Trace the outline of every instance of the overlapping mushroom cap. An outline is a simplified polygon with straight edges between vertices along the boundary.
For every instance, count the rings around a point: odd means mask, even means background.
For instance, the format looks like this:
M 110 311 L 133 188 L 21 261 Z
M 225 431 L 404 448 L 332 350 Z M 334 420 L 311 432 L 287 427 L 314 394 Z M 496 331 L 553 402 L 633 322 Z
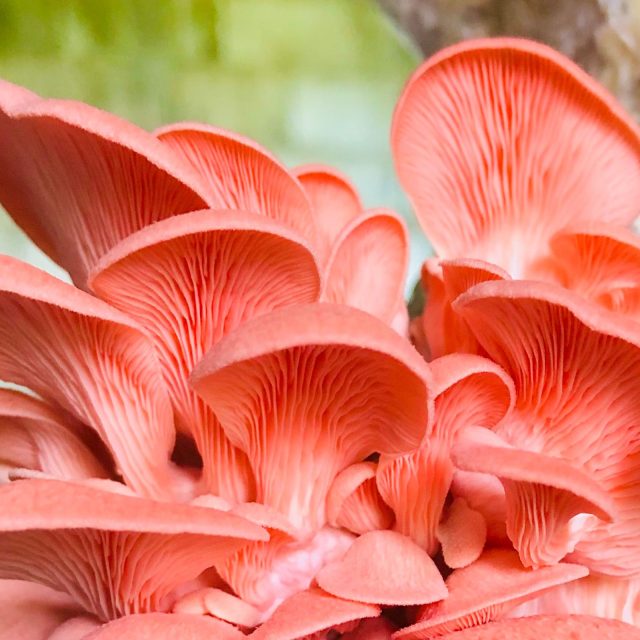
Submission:
M 630 576 L 638 574 L 640 553 L 639 473 L 640 467 L 640 397 L 636 391 L 640 372 L 640 328 L 633 322 L 615 316 L 553 286 L 526 282 L 496 282 L 477 285 L 457 300 L 454 307 L 465 317 L 484 349 L 512 375 L 517 397 L 514 414 L 496 429 L 503 442 L 484 442 L 471 435 L 454 449 L 454 461 L 463 469 L 500 476 L 506 491 L 507 532 L 527 567 L 555 563 L 568 553 L 592 570 L 609 575 Z
M 85 104 L 41 98 L 9 83 L 0 84 L 0 201 L 37 244 L 70 273 L 76 288 L 12 258 L 0 257 L 0 378 L 27 388 L 0 393 L 0 519 L 0 637 L 33 640 L 106 640 L 110 638 L 211 638 L 390 640 L 394 638 L 638 638 L 637 623 L 640 540 L 640 294 L 639 244 L 629 226 L 640 208 L 640 143 L 636 126 L 598 85 L 561 56 L 535 43 L 506 39 L 465 43 L 436 55 L 414 74 L 396 110 L 391 138 L 398 173 L 438 254 L 422 268 L 428 306 L 413 327 L 423 338 L 428 365 L 408 340 L 404 287 L 408 244 L 405 223 L 389 209 L 365 209 L 352 183 L 337 170 L 316 163 L 289 170 L 258 143 L 231 132 L 199 123 L 174 123 L 151 134 Z
M 458 563 L 450 557 L 451 543 L 456 544 L 467 525 L 465 520 L 460 528 L 453 526 L 456 518 L 449 521 L 449 527 L 454 527 L 454 532 L 439 528 L 454 471 L 450 450 L 457 439 L 459 431 L 469 425 L 491 428 L 496 426 L 510 410 L 512 402 L 512 385 L 505 373 L 491 362 L 477 356 L 455 354 L 432 362 L 433 386 L 435 393 L 434 417 L 419 448 L 410 453 L 402 455 L 380 455 L 376 477 L 377 487 L 383 499 L 393 510 L 396 518 L 394 527 L 411 538 L 433 555 L 443 542 L 445 556 L 454 566 Z M 482 518 L 481 523 L 470 531 L 471 537 L 464 547 L 471 552 L 469 562 L 482 551 L 485 541 L 482 531 Z M 461 550 L 451 555 L 460 555 Z
M 640 213 L 640 139 L 638 127 L 608 92 L 569 60 L 542 44 L 512 38 L 470 41 L 445 49 L 421 65 L 409 81 L 394 113 L 391 140 L 398 177 L 413 204 L 418 220 L 434 246 L 438 259 L 424 264 L 423 287 L 428 293 L 428 306 L 413 330 L 433 358 L 456 351 L 477 352 L 478 346 L 449 306 L 461 292 L 460 268 L 467 269 L 466 285 L 498 277 L 538 279 L 556 282 L 602 305 L 633 316 L 638 306 L 637 238 L 625 229 Z
M 19 515 L 6 508 L 1 565 L 4 577 L 34 580 L 69 592 L 78 610 L 72 616 L 46 609 L 61 634 L 81 636 L 104 620 L 141 611 L 213 612 L 232 622 L 252 626 L 274 615 L 278 603 L 295 608 L 289 596 L 303 595 L 320 568 L 344 553 L 354 537 L 326 525 L 323 489 L 343 467 L 380 450 L 405 451 L 417 445 L 423 435 L 429 407 L 428 368 L 399 335 L 367 314 L 337 310 L 336 335 L 346 331 L 345 348 L 353 353 L 352 383 L 343 390 L 346 408 L 342 424 L 354 432 L 344 460 L 327 450 L 327 481 L 316 483 L 313 466 L 299 489 L 320 495 L 299 513 L 270 511 L 261 475 L 212 410 L 189 388 L 188 375 L 209 349 L 253 317 L 321 298 L 366 307 L 391 324 L 401 312 L 407 241 L 404 225 L 391 212 L 362 212 L 357 195 L 353 224 L 331 224 L 325 240 L 315 230 L 323 199 L 308 200 L 309 180 L 298 180 L 256 143 L 227 132 L 200 125 L 173 125 L 150 135 L 88 106 L 48 101 L 8 84 L 3 86 L 3 133 L 7 146 L 1 201 L 48 254 L 70 270 L 77 285 L 94 293 L 96 298 L 11 258 L 4 258 L 2 377 L 39 393 L 45 401 L 14 391 L 3 392 L 2 462 L 11 478 L 25 478 L 5 489 L 7 504 L 23 504 Z M 325 591 L 309 594 L 321 606 L 311 632 L 380 614 L 371 594 L 357 607 Z M 267 567 L 265 578 L 293 571 L 295 577 L 260 616 L 251 621 L 251 588 L 261 575 L 249 560 L 274 555 L 275 568 Z M 234 545 L 216 546 L 180 521 L 196 521 L 204 512 L 224 528 L 225 518 L 238 525 Z M 167 517 L 176 520 L 176 530 L 144 521 L 145 504 L 135 494 L 166 501 Z M 421 603 L 442 596 L 442 581 L 429 556 L 416 549 L 437 590 L 412 598 Z M 383 392 L 377 412 L 365 403 L 374 390 L 356 378 L 370 358 L 371 384 Z M 168 565 L 144 560 L 147 573 L 134 567 L 135 539 L 143 558 L 154 547 Z M 72 512 L 82 508 L 83 491 L 92 496 L 97 520 L 87 510 L 83 533 Z M 99 516 L 125 500 L 129 520 L 102 522 Z M 317 325 L 318 358 L 330 354 L 329 326 Z M 358 416 L 371 418 L 371 436 L 362 443 L 355 429 Z M 314 397 L 313 379 L 307 380 L 308 388 L 290 407 L 295 413 Z M 362 322 L 369 326 L 372 353 L 363 356 Z M 70 222 L 59 229 L 50 225 L 67 208 Z M 98 570 L 103 553 L 115 566 L 102 575 Z M 381 290 L 371 310 L 363 290 Z M 324 318 L 326 307 L 311 307 L 307 315 Z M 37 111 L 19 110 L 22 101 L 37 104 Z M 203 572 L 215 566 L 227 582 Z M 147 188 L 163 202 L 158 206 L 143 192 Z M 300 553 L 308 556 L 309 567 L 298 567 Z M 66 553 L 67 573 L 55 570 Z M 35 554 L 34 546 L 45 545 L 51 553 Z M 191 499 L 198 507 L 172 504 Z M 329 361 L 326 376 L 339 372 Z M 300 441 L 314 439 L 303 428 Z M 245 575 L 247 562 L 256 575 Z M 22 521 L 38 515 L 38 523 Z M 55 483 L 58 477 L 74 484 Z
M 375 452 L 400 453 L 412 450 L 421 442 L 429 416 L 427 380 L 430 374 L 424 362 L 406 341 L 369 315 L 342 306 L 315 305 L 292 307 L 263 316 L 245 324 L 218 344 L 197 367 L 192 376 L 192 383 L 197 391 L 214 410 L 231 441 L 246 453 L 256 477 L 257 499 L 288 517 L 293 525 L 303 530 L 314 530 L 326 523 L 325 506 L 327 492 L 336 475 L 350 464 L 364 459 Z
M 547 244 L 552 235 L 564 227 L 594 222 L 627 225 L 637 216 L 640 197 L 640 142 L 636 125 L 608 93 L 570 60 L 541 44 L 519 39 L 499 38 L 462 43 L 446 49 L 429 59 L 414 73 L 396 107 L 391 137 L 398 177 L 410 197 L 419 220 L 440 258 L 476 258 L 496 264 L 517 278 L 525 275 L 533 261 L 547 254 Z

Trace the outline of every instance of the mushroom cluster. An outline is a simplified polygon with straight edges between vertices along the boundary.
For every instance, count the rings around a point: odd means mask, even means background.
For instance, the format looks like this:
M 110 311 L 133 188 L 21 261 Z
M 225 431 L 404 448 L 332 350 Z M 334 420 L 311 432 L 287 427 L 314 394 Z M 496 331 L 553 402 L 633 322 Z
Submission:
M 12 257 L 0 256 L 0 379 L 13 384 L 0 392 L 0 639 L 49 640 L 171 639 L 360 640 L 639 639 L 640 625 L 640 241 L 630 227 L 640 212 L 640 130 L 609 94 L 574 64 L 541 44 L 512 38 L 457 44 L 426 61 L 409 81 L 394 113 L 391 140 L 397 174 L 437 255 L 425 261 L 421 278 L 427 305 L 410 322 L 403 296 L 408 254 L 408 234 L 402 218 L 388 209 L 366 210 L 349 179 L 323 164 L 288 168 L 253 140 L 207 125 L 181 122 L 150 133 L 81 102 L 43 98 L 10 83 L 0 82 L 0 203 L 37 246 L 69 273 L 71 285 Z

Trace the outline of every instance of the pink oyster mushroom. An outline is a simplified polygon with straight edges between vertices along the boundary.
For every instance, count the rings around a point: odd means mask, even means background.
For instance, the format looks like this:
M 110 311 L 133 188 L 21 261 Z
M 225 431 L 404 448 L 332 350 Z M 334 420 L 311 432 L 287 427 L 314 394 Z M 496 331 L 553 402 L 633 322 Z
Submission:
M 408 234 L 404 220 L 389 209 L 373 209 L 365 211 L 356 189 L 346 176 L 328 166 L 316 164 L 298 166 L 293 172 L 301 183 L 311 202 L 316 222 L 316 247 L 325 275 L 323 300 L 357 307 L 379 317 L 404 335 L 408 329 L 408 315 L 403 297 L 408 259 Z
M 301 183 L 255 144 L 222 131 L 212 147 L 221 164 L 208 174 L 209 161 L 197 168 L 179 146 L 191 128 L 209 137 L 209 128 L 172 126 L 152 136 L 88 105 L 46 100 L 5 82 L 2 87 L 3 176 L 0 200 L 43 250 L 69 270 L 76 284 L 99 297 L 94 297 L 11 258 L 3 258 L 1 377 L 40 393 L 42 399 L 9 390 L 2 399 L 3 466 L 13 478 L 28 478 L 6 488 L 8 499 L 20 501 L 19 487 L 46 493 L 42 484 L 58 478 L 73 482 L 74 491 L 94 490 L 96 506 L 121 498 L 161 500 L 168 508 L 188 499 L 211 508 L 211 517 L 220 518 L 213 506 L 237 509 L 238 542 L 211 555 L 192 545 L 200 560 L 169 576 L 169 586 L 159 585 L 162 595 L 138 605 L 130 598 L 148 598 L 133 591 L 124 603 L 103 609 L 101 590 L 88 589 L 87 579 L 72 570 L 65 579 L 18 572 L 19 578 L 53 582 L 55 588 L 70 591 L 81 614 L 64 623 L 59 634 L 80 633 L 88 625 L 138 611 L 169 611 L 185 600 L 184 589 L 206 569 L 234 558 L 238 547 L 274 532 L 268 518 L 241 507 L 256 497 L 255 477 L 244 452 L 231 444 L 217 418 L 188 385 L 189 372 L 213 345 L 248 319 L 285 306 L 318 301 L 324 283 L 315 249 L 314 220 Z M 16 527 L 17 516 L 5 524 L 7 539 L 5 562 L 13 570 L 23 541 L 42 535 L 65 544 L 66 530 L 76 531 L 73 521 L 48 528 L 41 522 Z M 188 553 L 189 527 L 166 532 L 143 521 L 138 524 L 108 522 L 100 535 L 107 546 L 122 535 L 163 536 L 182 553 Z M 408 449 L 422 436 L 426 402 L 416 406 L 411 435 L 400 441 Z M 401 289 L 406 259 L 406 237 L 401 226 L 397 243 L 400 267 L 390 276 Z M 353 622 L 380 612 L 372 605 L 362 605 L 350 614 Z M 175 518 L 189 522 L 202 512 L 202 507 L 181 507 Z M 64 503 L 65 485 L 56 484 L 53 508 Z M 97 546 L 82 563 L 99 562 L 103 547 Z M 395 337 L 419 367 L 427 369 L 400 337 Z M 416 374 L 417 398 L 427 393 L 424 380 Z M 120 587 L 106 576 L 101 587 L 109 593 Z M 87 520 L 88 531 L 102 531 L 103 524 Z M 34 515 L 34 505 L 25 500 L 25 515 Z M 130 509 L 144 511 L 144 504 L 135 502 Z M 53 226 L 51 221 L 64 217 L 66 224 Z M 265 521 L 266 531 L 251 521 Z M 433 579 L 442 582 L 434 567 Z M 156 571 L 173 573 L 160 565 Z
M 517 278 L 552 280 L 606 306 L 634 314 L 638 303 L 637 240 L 626 229 L 640 212 L 640 139 L 638 127 L 609 93 L 567 58 L 541 44 L 513 38 L 467 41 L 446 49 L 426 61 L 411 77 L 395 110 L 391 139 L 398 177 L 411 200 L 421 226 L 434 246 L 437 258 L 426 263 L 421 284 L 428 293 L 427 308 L 421 320 L 414 321 L 413 331 L 431 357 L 460 350 L 475 352 L 457 326 L 450 332 L 450 307 L 460 287 L 445 282 L 444 263 L 477 261 L 476 281 L 492 279 L 495 272 Z
M 508 638 L 638 638 L 634 622 L 638 567 L 636 369 L 637 241 L 626 228 L 637 212 L 639 148 L 636 127 L 594 82 L 549 49 L 518 40 L 472 42 L 436 55 L 412 79 L 395 115 L 393 141 L 398 172 L 439 255 L 423 269 L 431 295 L 422 328 L 431 356 L 450 353 L 427 364 L 407 340 L 403 286 L 408 256 L 405 224 L 389 210 L 365 210 L 349 180 L 331 168 L 309 164 L 290 171 L 256 142 L 204 124 L 173 124 L 151 134 L 85 104 L 43 98 L 5 82 L 0 87 L 0 201 L 38 246 L 70 273 L 74 287 L 12 258 L 0 257 L 0 378 L 30 390 L 0 392 L 0 464 L 7 483 L 0 491 L 0 637 L 34 640 L 90 640 L 114 638 L 223 638 L 389 640 L 393 637 Z M 511 281 L 524 276 L 552 284 Z

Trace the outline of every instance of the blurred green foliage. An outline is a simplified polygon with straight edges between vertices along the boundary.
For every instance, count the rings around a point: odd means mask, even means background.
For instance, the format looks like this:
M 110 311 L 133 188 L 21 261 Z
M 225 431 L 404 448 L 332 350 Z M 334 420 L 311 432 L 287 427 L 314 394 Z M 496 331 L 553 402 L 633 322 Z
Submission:
M 388 205 L 407 213 L 409 209 L 395 181 L 388 145 L 389 124 L 395 101 L 416 60 L 385 21 L 374 0 L 0 0 L 0 76 L 44 95 L 78 99 L 106 109 L 149 129 L 175 120 L 198 120 L 233 129 L 260 141 L 288 163 L 327 162 L 336 165 L 352 177 L 368 206 Z M 0 250 L 49 266 L 4 219 L 0 219 Z M 426 250 L 421 234 L 415 232 L 414 270 Z

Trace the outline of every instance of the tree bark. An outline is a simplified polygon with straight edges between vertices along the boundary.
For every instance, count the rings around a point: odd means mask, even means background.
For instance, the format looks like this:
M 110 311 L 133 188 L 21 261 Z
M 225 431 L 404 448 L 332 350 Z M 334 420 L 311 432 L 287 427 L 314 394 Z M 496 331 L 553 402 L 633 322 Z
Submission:
M 464 39 L 504 35 L 527 37 L 543 42 L 566 54 L 606 85 L 636 117 L 640 117 L 640 0 L 377 0 L 381 6 L 424 56 L 430 55 L 441 48 Z

